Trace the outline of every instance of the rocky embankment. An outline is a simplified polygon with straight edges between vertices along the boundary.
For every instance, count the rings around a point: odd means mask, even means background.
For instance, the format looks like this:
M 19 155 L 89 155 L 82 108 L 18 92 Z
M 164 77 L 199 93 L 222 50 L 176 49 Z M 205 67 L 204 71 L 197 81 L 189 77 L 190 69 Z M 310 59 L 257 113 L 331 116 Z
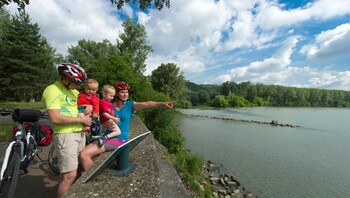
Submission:
M 256 198 L 257 196 L 253 194 L 254 193 L 248 191 L 242 186 L 238 180 L 233 177 L 235 176 L 225 174 L 221 169 L 223 169 L 223 167 L 213 163 L 214 162 L 208 161 L 207 161 L 205 166 L 205 170 L 204 171 L 207 179 L 210 183 L 213 193 L 213 197 L 216 198 Z
M 286 124 L 280 123 L 276 120 L 273 120 L 269 122 L 262 121 L 250 120 L 239 119 L 223 117 L 210 116 L 202 115 L 192 114 L 188 114 L 180 113 L 183 115 L 198 117 L 201 117 L 215 119 L 225 120 L 232 121 L 247 122 L 261 124 L 266 124 L 274 126 L 287 127 L 295 128 L 301 126 L 290 124 Z

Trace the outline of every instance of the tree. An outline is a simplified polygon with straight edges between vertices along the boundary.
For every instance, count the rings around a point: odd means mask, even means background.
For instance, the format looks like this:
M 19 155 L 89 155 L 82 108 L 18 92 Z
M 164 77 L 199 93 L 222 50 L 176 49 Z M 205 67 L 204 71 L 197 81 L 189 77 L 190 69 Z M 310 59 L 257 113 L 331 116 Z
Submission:
M 170 0 L 155 0 L 154 2 L 154 6 L 159 10 L 161 10 L 164 6 L 165 5 L 168 9 L 170 6 Z M 135 4 L 137 2 L 139 2 L 139 7 L 143 10 L 147 9 L 147 7 L 151 6 L 153 1 L 154 0 L 141 0 L 135 1 L 137 0 L 132 0 L 132 3 Z M 123 7 L 124 3 L 130 3 L 130 0 L 111 0 L 112 3 L 117 5 L 117 8 L 120 9 Z
M 105 39 L 101 42 L 97 42 L 83 39 L 78 41 L 78 45 L 68 48 L 68 52 L 69 54 L 66 59 L 70 62 L 75 63 L 81 65 L 85 69 L 88 74 L 92 72 L 95 68 L 93 67 L 98 67 L 99 63 L 99 59 L 104 58 L 110 57 L 117 56 L 118 52 L 116 46 L 111 43 L 106 39 Z
M 1 24 L 0 45 L 0 73 L 5 74 L 0 76 L 0 85 L 2 88 L 0 95 L 1 98 L 6 99 L 12 99 L 17 101 L 40 100 L 42 91 L 48 84 L 52 82 L 56 75 L 56 71 L 54 67 L 53 57 L 55 51 L 48 43 L 46 39 L 40 35 L 38 25 L 30 22 L 29 15 L 22 11 L 18 15 L 12 16 L 10 20 L 6 20 Z
M 229 102 L 226 100 L 225 96 L 221 95 L 217 95 L 219 96 L 216 96 L 212 102 L 212 106 L 217 107 L 227 107 L 229 106 Z
M 133 85 L 137 84 L 136 76 L 131 66 L 132 64 L 130 56 L 126 55 L 121 55 L 118 51 L 116 46 L 111 43 L 107 40 L 103 40 L 102 42 L 97 42 L 83 39 L 78 41 L 78 46 L 73 46 L 68 49 L 69 54 L 67 57 L 68 61 L 77 63 L 83 66 L 89 78 L 93 78 L 97 80 L 101 86 L 108 84 L 114 85 L 118 81 L 125 81 Z
M 25 6 L 29 4 L 29 0 L 0 0 L 0 7 L 1 9 L 4 5 L 8 5 L 12 2 L 17 4 L 19 8 L 18 9 L 19 11 L 23 11 L 25 8 Z
M 4 5 L 8 5 L 12 2 L 15 3 L 20 7 L 17 9 L 21 10 L 24 10 L 26 5 L 30 4 L 29 3 L 29 0 L 0 0 L 0 7 L 1 9 Z M 154 2 L 154 6 L 159 10 L 161 10 L 164 6 L 165 5 L 168 9 L 170 6 L 170 0 L 155 0 Z M 135 4 L 138 2 L 141 9 L 144 10 L 151 6 L 153 0 L 138 0 L 140 1 L 133 0 L 132 3 Z M 130 0 L 109 0 L 112 2 L 110 3 L 116 4 L 118 9 L 120 9 L 123 7 L 124 3 L 130 3 Z
M 124 33 L 119 35 L 120 40 L 117 40 L 117 47 L 122 55 L 127 55 L 131 56 L 132 62 L 132 66 L 134 69 L 135 73 L 140 75 L 144 72 L 146 67 L 145 62 L 149 53 L 153 52 L 152 46 L 148 44 L 147 38 L 147 34 L 143 25 L 139 24 L 135 24 L 130 18 L 126 18 L 122 25 L 124 28 Z
M 208 92 L 204 90 L 200 90 L 198 93 L 198 102 L 202 104 L 204 104 L 208 102 L 209 102 L 210 98 L 210 96 Z
M 185 88 L 185 81 L 184 77 L 181 72 L 180 74 L 180 70 L 175 64 L 171 63 L 167 63 L 169 64 L 162 64 L 156 69 L 152 71 L 151 80 L 151 82 L 153 89 L 168 95 L 172 98 L 179 98 Z
M 0 27 L 5 27 L 3 26 L 7 24 L 5 23 L 9 23 L 11 17 L 10 13 L 6 10 L 2 8 L 0 8 Z M 0 34 L 1 36 L 2 32 L 4 32 L 3 28 L 0 28 Z

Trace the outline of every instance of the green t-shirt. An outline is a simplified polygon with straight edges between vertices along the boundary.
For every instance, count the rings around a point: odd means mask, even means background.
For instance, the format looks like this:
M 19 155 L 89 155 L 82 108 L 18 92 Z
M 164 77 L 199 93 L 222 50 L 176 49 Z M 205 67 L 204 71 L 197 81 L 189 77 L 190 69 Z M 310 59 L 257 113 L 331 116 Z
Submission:
M 47 87 L 46 87 L 43 93 L 43 100 L 45 104 L 47 110 L 60 109 L 60 114 L 65 116 L 72 117 L 77 117 L 78 111 L 77 100 L 79 92 L 74 89 L 68 89 L 57 81 Z M 83 131 L 84 127 L 82 124 L 54 124 L 54 133 L 66 133 Z

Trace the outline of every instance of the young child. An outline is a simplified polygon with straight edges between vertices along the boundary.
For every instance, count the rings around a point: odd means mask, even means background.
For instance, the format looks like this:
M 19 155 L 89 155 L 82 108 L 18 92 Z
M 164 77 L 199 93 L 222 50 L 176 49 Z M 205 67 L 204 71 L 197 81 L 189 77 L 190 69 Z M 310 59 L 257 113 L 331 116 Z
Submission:
M 92 105 L 93 109 L 92 117 L 93 119 L 97 119 L 98 118 L 99 110 L 99 106 L 100 100 L 97 94 L 96 94 L 99 85 L 97 81 L 93 79 L 89 79 L 87 84 L 84 86 L 84 90 L 79 94 L 77 104 L 78 102 L 78 111 L 79 109 L 78 117 L 81 117 L 87 116 L 83 114 L 86 107 L 86 105 Z M 84 132 L 89 132 L 90 130 L 90 126 L 85 126 Z
M 114 87 L 110 85 L 105 85 L 102 90 L 103 99 L 101 99 L 100 104 L 100 121 L 102 125 L 104 130 L 108 129 L 112 132 L 108 134 L 109 138 L 111 138 L 120 135 L 121 133 L 120 129 L 117 124 L 120 121 L 119 118 L 115 117 L 115 114 L 112 102 L 111 102 L 115 96 L 116 92 Z M 100 142 L 100 146 L 102 146 L 101 144 Z

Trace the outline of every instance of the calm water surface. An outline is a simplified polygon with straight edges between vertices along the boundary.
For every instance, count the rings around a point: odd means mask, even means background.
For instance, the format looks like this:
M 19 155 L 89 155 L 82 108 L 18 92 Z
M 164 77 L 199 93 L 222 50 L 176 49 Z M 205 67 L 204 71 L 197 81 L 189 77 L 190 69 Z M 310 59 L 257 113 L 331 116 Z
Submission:
M 186 141 L 186 148 L 208 160 L 223 164 L 228 169 L 228 173 L 234 175 L 246 188 L 260 197 L 273 198 L 287 197 L 296 198 L 310 197 L 323 198 L 350 198 L 350 109 L 330 108 L 270 108 L 211 109 L 195 109 L 179 110 L 183 113 L 190 114 L 224 117 L 269 122 L 276 119 L 280 123 L 298 125 L 299 128 L 279 127 L 262 124 L 220 120 L 208 118 L 181 115 L 177 121 Z

